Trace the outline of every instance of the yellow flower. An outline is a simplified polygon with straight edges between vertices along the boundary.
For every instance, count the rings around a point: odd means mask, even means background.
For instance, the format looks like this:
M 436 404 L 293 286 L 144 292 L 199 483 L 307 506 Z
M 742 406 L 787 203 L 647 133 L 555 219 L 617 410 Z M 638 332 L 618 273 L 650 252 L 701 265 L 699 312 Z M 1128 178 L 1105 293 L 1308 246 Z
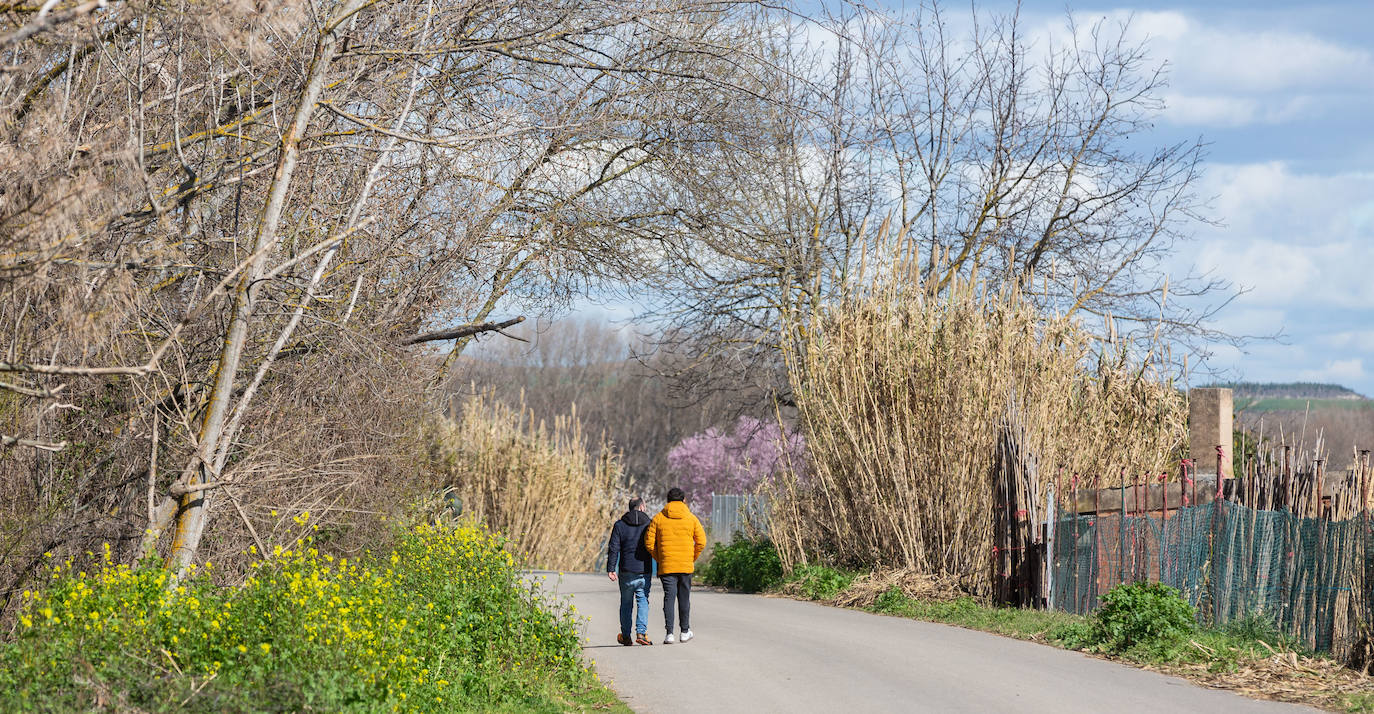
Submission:
M 269 643 L 260 643 L 260 647 L 265 655 L 270 652 L 271 647 Z

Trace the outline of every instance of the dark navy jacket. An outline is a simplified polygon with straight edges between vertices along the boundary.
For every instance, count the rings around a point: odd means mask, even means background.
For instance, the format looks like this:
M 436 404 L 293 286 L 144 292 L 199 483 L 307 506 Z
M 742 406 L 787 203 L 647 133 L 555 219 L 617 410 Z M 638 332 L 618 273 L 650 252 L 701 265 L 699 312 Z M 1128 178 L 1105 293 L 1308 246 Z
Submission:
M 630 510 L 614 524 L 608 543 L 607 560 L 607 571 L 644 574 L 652 573 L 652 562 L 651 557 L 644 545 L 644 533 L 651 519 L 644 511 Z

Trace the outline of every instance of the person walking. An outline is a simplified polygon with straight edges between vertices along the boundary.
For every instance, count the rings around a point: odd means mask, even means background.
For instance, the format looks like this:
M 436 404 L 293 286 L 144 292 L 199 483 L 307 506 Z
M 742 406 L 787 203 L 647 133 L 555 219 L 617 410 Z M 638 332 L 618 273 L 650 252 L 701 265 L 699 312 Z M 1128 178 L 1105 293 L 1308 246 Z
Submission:
M 616 641 L 625 646 L 653 644 L 647 635 L 649 600 L 653 563 L 644 541 L 644 534 L 650 522 L 650 518 L 645 511 L 642 498 L 631 498 L 626 513 L 614 523 L 608 543 L 607 558 L 608 579 L 620 585 L 620 631 Z M 634 615 L 635 637 L 631 639 L 631 611 Z
M 665 644 L 674 644 L 674 605 L 675 601 L 680 626 L 681 642 L 685 643 L 694 637 L 690 624 L 690 592 L 695 563 L 705 548 L 706 536 L 700 521 L 686 505 L 684 491 L 674 486 L 667 493 L 667 502 L 662 511 L 654 516 L 645 532 L 645 546 L 658 565 L 659 576 L 664 592 L 664 610 L 666 633 Z

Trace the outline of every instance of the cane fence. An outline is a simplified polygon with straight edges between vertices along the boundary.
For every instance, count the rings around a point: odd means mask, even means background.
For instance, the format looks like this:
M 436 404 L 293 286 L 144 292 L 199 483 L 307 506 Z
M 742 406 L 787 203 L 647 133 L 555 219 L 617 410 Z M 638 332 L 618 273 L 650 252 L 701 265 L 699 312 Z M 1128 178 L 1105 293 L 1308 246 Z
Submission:
M 1133 513 L 1129 507 L 1112 513 L 1060 512 L 1050 523 L 1047 606 L 1082 615 L 1097 609 L 1101 595 L 1117 584 L 1154 580 L 1177 588 L 1197 609 L 1200 622 L 1221 626 L 1247 617 L 1262 617 L 1313 651 L 1347 653 L 1365 637 L 1363 630 L 1372 621 L 1370 571 L 1374 564 L 1373 531 L 1367 509 L 1348 506 L 1368 496 L 1368 484 L 1358 484 L 1345 509 L 1334 507 L 1340 498 L 1317 495 L 1314 507 L 1300 508 L 1295 498 L 1281 508 L 1257 508 L 1239 501 L 1272 506 L 1276 499 L 1256 497 L 1262 490 L 1248 490 L 1246 478 L 1227 481 L 1221 497 L 1209 503 Z M 1367 460 L 1357 467 L 1359 477 L 1368 469 Z

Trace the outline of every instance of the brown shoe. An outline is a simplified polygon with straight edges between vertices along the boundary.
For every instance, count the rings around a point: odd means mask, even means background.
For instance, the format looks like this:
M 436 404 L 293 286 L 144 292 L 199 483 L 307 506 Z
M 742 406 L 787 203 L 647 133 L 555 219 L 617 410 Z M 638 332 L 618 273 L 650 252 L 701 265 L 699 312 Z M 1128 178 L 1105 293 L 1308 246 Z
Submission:
M 639 645 L 652 645 L 654 644 L 651 639 L 647 637 L 646 633 L 637 633 L 635 640 Z
M 633 646 L 634 642 L 622 633 L 617 633 L 617 642 L 622 645 L 627 646 Z

